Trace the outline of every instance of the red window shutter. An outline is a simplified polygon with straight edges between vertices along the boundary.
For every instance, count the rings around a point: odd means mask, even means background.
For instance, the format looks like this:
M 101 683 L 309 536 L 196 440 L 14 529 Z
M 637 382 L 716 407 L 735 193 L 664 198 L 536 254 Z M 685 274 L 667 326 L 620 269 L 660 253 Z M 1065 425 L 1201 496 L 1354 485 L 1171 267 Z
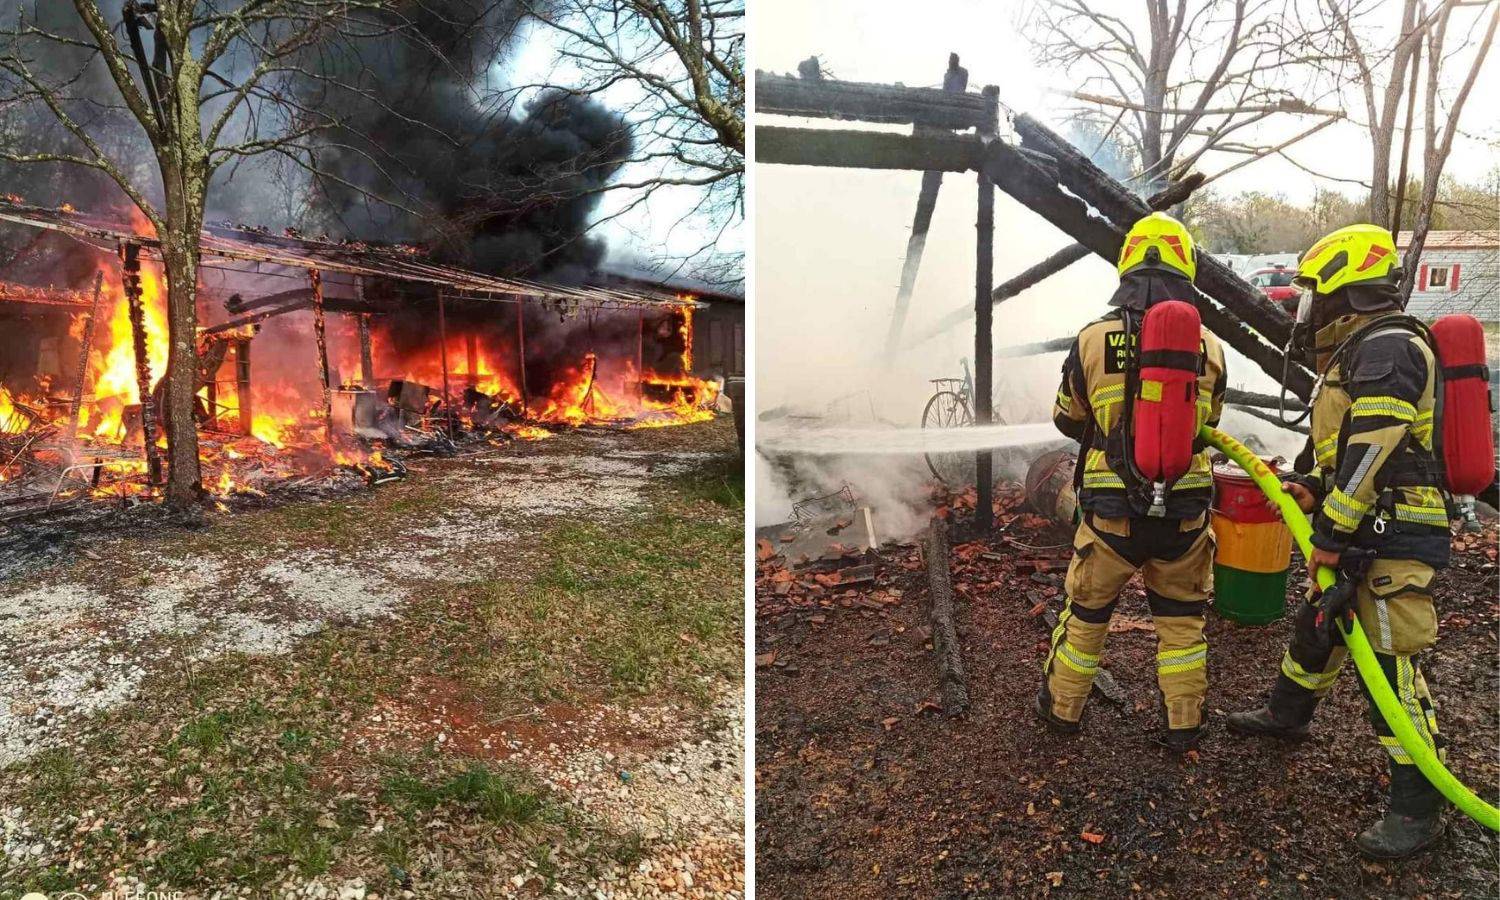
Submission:
M 1417 289 L 1421 291 L 1426 291 L 1428 284 L 1428 265 L 1422 264 L 1419 269 L 1418 284 Z
M 1456 263 L 1451 266 L 1449 280 L 1449 288 L 1450 292 L 1457 292 L 1459 285 L 1460 265 Z

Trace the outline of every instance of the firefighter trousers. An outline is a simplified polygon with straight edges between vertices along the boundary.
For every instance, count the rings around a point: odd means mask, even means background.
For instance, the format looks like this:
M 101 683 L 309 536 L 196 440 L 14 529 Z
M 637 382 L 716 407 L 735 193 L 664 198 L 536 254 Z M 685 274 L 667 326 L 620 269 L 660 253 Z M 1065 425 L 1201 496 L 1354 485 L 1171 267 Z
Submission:
M 1207 645 L 1203 635 L 1205 603 L 1212 589 L 1213 535 L 1205 514 L 1193 520 L 1145 518 L 1109 519 L 1088 514 L 1079 526 L 1074 539 L 1074 555 L 1067 574 L 1065 605 L 1054 630 L 1044 668 L 1043 700 L 1056 718 L 1072 722 L 1079 721 L 1102 658 L 1108 627 L 1122 588 L 1137 571 L 1141 572 L 1158 639 L 1157 674 L 1169 729 L 1193 730 L 1200 727 L 1207 682 Z
M 1357 587 L 1355 611 L 1375 653 L 1381 669 L 1411 721 L 1428 746 L 1444 757 L 1444 740 L 1438 729 L 1433 702 L 1420 666 L 1419 654 L 1436 644 L 1436 611 L 1430 592 L 1433 568 L 1417 561 L 1375 559 Z M 1318 702 L 1331 691 L 1348 652 L 1338 636 L 1330 643 L 1315 624 L 1317 605 L 1308 601 L 1297 611 L 1292 642 L 1284 656 L 1268 704 L 1275 719 L 1286 725 L 1302 725 L 1310 721 Z M 1428 815 L 1442 807 L 1442 796 L 1417 769 L 1411 756 L 1400 746 L 1360 678 L 1374 731 L 1388 758 L 1391 782 L 1390 811 L 1404 815 Z

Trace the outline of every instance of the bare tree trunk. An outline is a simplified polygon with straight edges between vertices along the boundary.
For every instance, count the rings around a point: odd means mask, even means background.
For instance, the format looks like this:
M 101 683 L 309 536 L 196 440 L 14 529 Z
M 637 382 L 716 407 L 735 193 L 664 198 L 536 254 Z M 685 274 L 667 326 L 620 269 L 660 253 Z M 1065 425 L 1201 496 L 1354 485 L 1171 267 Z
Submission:
M 203 168 L 194 165 L 182 166 L 174 157 L 176 147 L 160 158 L 164 189 L 166 233 L 159 235 L 167 288 L 167 315 L 170 339 L 167 367 L 167 435 L 170 470 L 165 499 L 168 505 L 182 510 L 200 501 L 202 494 L 198 438 L 194 413 L 198 371 L 196 293 L 200 252 L 199 245 L 205 196 L 205 180 L 199 173 Z M 198 118 L 193 114 L 193 128 Z

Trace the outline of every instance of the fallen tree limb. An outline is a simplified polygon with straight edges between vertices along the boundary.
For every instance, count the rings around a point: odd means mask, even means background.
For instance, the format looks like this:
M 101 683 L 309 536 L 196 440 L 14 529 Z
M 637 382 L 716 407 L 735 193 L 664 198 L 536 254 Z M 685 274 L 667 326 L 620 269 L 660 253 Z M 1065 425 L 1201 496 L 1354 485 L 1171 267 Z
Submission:
M 956 601 L 949 568 L 949 548 L 947 527 L 943 520 L 934 518 L 924 538 L 924 555 L 928 576 L 929 612 L 933 635 L 933 643 L 939 671 L 939 684 L 945 713 L 951 717 L 963 714 L 969 706 L 967 683 L 956 626 Z

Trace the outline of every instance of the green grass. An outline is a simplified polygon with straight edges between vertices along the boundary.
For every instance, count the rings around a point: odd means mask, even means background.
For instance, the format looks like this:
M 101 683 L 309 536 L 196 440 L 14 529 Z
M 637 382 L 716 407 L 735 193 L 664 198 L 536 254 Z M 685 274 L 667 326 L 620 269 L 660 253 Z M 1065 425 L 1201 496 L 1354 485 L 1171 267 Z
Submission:
M 740 667 L 736 643 L 743 616 L 739 524 L 691 521 L 671 512 L 658 512 L 641 522 L 619 528 L 592 523 L 563 525 L 547 534 L 540 554 L 541 568 L 525 581 L 491 580 L 470 585 L 465 591 L 476 599 L 495 651 L 474 656 L 481 678 L 497 689 L 515 688 L 534 701 L 629 695 L 665 690 L 701 699 L 703 676 L 731 677 Z
M 687 500 L 707 502 L 743 513 L 745 501 L 744 458 L 730 454 L 720 454 L 713 459 L 684 473 L 665 479 L 666 486 Z

